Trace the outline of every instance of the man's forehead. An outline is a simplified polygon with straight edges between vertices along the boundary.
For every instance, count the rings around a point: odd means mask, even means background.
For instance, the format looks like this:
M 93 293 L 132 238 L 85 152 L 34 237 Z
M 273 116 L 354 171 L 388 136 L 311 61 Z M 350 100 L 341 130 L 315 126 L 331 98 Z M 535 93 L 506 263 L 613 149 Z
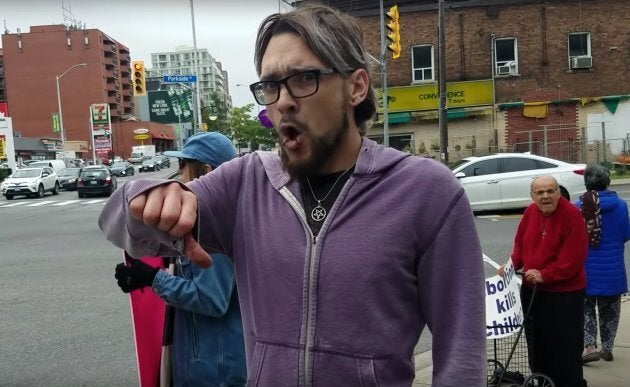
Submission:
M 261 78 L 272 79 L 286 76 L 296 72 L 308 69 L 319 68 L 323 67 L 322 62 L 307 45 L 301 36 L 287 32 L 272 36 L 262 57 L 261 64 Z
M 533 184 L 533 188 L 541 187 L 543 188 L 549 186 L 555 187 L 556 183 L 553 178 L 547 177 L 542 177 L 536 179 Z

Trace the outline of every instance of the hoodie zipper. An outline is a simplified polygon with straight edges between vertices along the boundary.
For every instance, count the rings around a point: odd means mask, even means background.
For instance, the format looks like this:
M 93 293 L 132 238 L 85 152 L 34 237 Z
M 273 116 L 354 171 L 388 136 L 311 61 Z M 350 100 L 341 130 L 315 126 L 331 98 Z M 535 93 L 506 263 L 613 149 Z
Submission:
M 314 270 L 317 242 L 317 237 L 313 235 L 307 221 L 305 212 L 298 200 L 295 197 L 285 186 L 278 191 L 285 198 L 297 214 L 303 225 L 308 232 L 310 237 L 310 243 L 308 247 L 310 251 L 308 257 L 309 261 L 308 282 L 306 296 L 306 306 L 307 310 L 306 315 L 304 359 L 302 365 L 304 374 L 303 379 L 304 386 L 310 386 L 310 356 L 309 349 L 312 345 L 311 333 L 312 331 L 312 310 L 311 305 L 312 299 L 311 295 L 313 287 L 314 276 L 313 274 Z

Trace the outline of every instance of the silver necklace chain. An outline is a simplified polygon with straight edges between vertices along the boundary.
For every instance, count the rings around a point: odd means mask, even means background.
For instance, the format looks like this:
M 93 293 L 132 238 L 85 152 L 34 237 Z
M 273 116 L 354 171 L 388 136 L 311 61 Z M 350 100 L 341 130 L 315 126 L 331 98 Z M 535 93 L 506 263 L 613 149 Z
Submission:
M 353 165 L 347 169 L 341 174 L 337 178 L 331 188 L 328 192 L 322 199 L 318 199 L 315 194 L 312 188 L 309 178 L 307 176 L 307 182 L 311 193 L 317 204 L 312 210 L 310 215 L 313 220 L 317 222 L 321 222 L 326 218 L 327 212 L 325 208 L 321 204 L 333 191 L 337 184 L 340 180 L 348 171 L 354 167 Z

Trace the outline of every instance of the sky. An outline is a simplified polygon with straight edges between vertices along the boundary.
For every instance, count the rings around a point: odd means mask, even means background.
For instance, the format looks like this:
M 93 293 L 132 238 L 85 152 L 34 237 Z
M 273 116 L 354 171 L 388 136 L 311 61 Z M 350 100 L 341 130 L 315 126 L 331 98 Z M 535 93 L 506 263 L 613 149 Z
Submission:
M 151 53 L 175 51 L 178 46 L 193 46 L 192 22 L 190 0 L 0 0 L 0 18 L 2 31 L 16 33 L 18 29 L 25 34 L 33 25 L 64 24 L 64 14 L 85 25 L 89 29 L 98 29 L 129 48 L 132 60 L 143 60 L 150 69 Z M 258 80 L 253 63 L 254 42 L 257 29 L 261 21 L 270 14 L 280 11 L 285 12 L 291 8 L 282 0 L 193 0 L 197 49 L 206 49 L 214 58 L 222 63 L 222 68 L 228 72 L 230 93 L 235 107 L 255 102 L 247 86 Z M 72 12 L 64 12 L 64 7 Z

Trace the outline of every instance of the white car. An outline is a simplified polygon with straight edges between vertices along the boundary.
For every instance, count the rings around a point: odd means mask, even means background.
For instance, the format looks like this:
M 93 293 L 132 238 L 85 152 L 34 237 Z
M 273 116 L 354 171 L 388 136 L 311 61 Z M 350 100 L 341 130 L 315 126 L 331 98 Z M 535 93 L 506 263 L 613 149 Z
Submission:
M 50 191 L 54 195 L 59 194 L 60 188 L 57 176 L 51 167 L 37 167 L 33 168 L 29 167 L 16 170 L 10 177 L 3 181 L 0 187 L 0 192 L 9 200 L 18 195 L 43 197 L 45 192 Z
M 464 158 L 451 168 L 465 190 L 473 211 L 515 209 L 527 207 L 531 203 L 530 192 L 530 185 L 535 176 L 550 175 L 555 177 L 559 184 L 562 196 L 571 201 L 576 200 L 585 190 L 583 175 L 586 164 L 573 164 L 553 159 L 535 155 L 518 153 L 504 153 L 486 156 Z

